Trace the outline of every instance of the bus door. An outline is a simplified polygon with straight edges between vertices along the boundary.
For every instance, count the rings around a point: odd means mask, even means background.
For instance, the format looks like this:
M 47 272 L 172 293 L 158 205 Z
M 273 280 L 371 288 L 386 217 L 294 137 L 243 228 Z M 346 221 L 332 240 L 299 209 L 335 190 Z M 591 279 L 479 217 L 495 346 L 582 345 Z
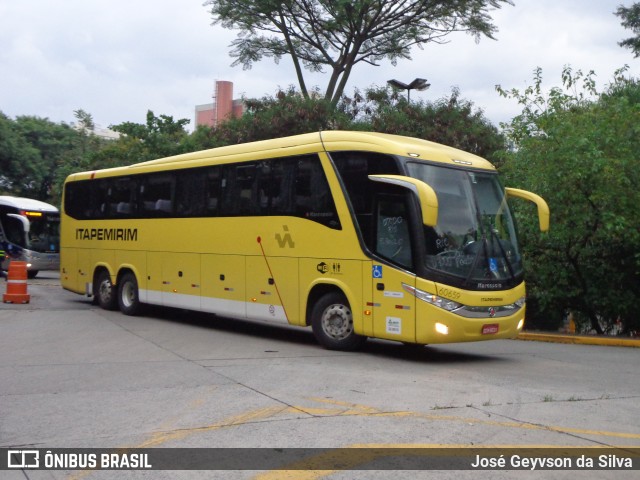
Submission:
M 375 337 L 415 343 L 416 333 L 415 297 L 402 288 L 404 284 L 415 288 L 416 277 L 413 273 L 413 252 L 412 248 L 409 197 L 407 190 L 398 194 L 377 194 L 374 204 L 373 235 L 372 247 L 376 255 L 386 261 L 382 262 L 374 261 L 372 265 L 373 299 L 373 333 Z

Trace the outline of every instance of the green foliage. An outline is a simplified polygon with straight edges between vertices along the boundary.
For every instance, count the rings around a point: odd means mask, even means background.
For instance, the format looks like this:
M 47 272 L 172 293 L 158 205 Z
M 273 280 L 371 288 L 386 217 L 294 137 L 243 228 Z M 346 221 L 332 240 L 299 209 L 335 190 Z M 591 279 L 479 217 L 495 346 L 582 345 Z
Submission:
M 231 56 L 236 59 L 232 65 L 241 65 L 246 69 L 266 57 L 272 58 L 277 62 L 287 55 L 293 63 L 302 94 L 306 97 L 310 96 L 304 79 L 303 68 L 317 73 L 328 69 L 331 75 L 324 94 L 325 99 L 336 105 L 343 94 L 349 77 L 355 65 L 362 63 L 378 66 L 383 59 L 395 64 L 400 59 L 410 59 L 411 48 L 433 42 L 440 42 L 452 32 L 463 31 L 474 35 L 477 41 L 482 36 L 493 38 L 497 28 L 492 24 L 489 12 L 506 4 L 513 4 L 511 0 L 448 0 L 436 2 L 432 0 L 407 0 L 388 2 L 365 0 L 310 1 L 306 0 L 275 1 L 271 0 L 207 0 L 204 4 L 210 6 L 214 24 L 239 31 L 238 36 L 232 43 Z
M 58 167 L 65 161 L 68 154 L 74 147 L 74 143 L 77 133 L 67 125 L 54 123 L 46 119 L 30 116 L 21 116 L 13 120 L 0 113 L 0 183 L 3 193 L 10 195 L 23 196 L 44 200 L 50 200 Z
M 635 3 L 629 7 L 619 6 L 615 14 L 622 19 L 621 25 L 627 29 L 631 29 L 634 34 L 634 36 L 628 38 L 618 43 L 620 46 L 631 49 L 635 58 L 640 57 L 640 3 Z
M 534 211 L 517 206 L 528 269 L 529 292 L 543 317 L 555 319 L 558 324 L 567 310 L 574 311 L 584 330 L 592 329 L 599 333 L 611 330 L 618 319 L 622 321 L 626 330 L 637 330 L 640 326 L 635 309 L 640 292 L 640 218 L 637 213 L 640 202 L 640 176 L 637 159 L 640 148 L 640 85 L 637 81 L 625 78 L 622 69 L 604 92 L 597 92 L 593 71 L 586 75 L 567 68 L 563 73 L 563 88 L 552 89 L 548 94 L 543 93 L 541 70 L 536 71 L 533 85 L 523 91 L 498 89 L 502 95 L 515 99 L 523 106 L 523 112 L 504 127 L 513 146 L 502 171 L 510 184 L 534 191 L 544 197 L 549 204 L 552 216 L 552 226 L 548 235 L 539 236 Z
M 245 100 L 246 111 L 242 117 L 225 121 L 214 129 L 201 128 L 195 132 L 193 146 L 203 148 L 274 138 L 322 130 L 367 130 L 422 138 L 463 149 L 494 160 L 498 159 L 497 152 L 504 149 L 505 141 L 498 129 L 485 118 L 482 111 L 474 108 L 472 102 L 461 99 L 459 91 L 454 89 L 450 97 L 431 102 L 408 102 L 390 89 L 369 89 L 362 93 L 356 89 L 350 97 L 344 96 L 336 108 L 319 94 L 306 98 L 296 91 L 294 86 L 285 91 L 279 91 L 274 97 L 266 96 L 261 99 Z
M 156 117 L 150 109 L 146 116 L 146 124 L 141 124 L 126 122 L 109 127 L 113 130 L 121 134 L 121 138 L 108 149 L 102 152 L 103 158 L 110 157 L 115 166 L 130 164 L 152 159 L 171 156 L 185 152 L 183 143 L 188 134 L 184 127 L 191 121 L 184 119 L 174 120 L 172 116 L 162 115 Z
M 386 88 L 368 89 L 363 95 L 356 91 L 352 98 L 343 98 L 340 107 L 354 119 L 359 119 L 358 129 L 375 131 L 408 136 L 425 139 L 451 146 L 476 154 L 495 162 L 499 162 L 498 153 L 505 149 L 505 140 L 496 127 L 486 118 L 481 109 L 475 109 L 471 101 L 461 99 L 459 90 L 454 88 L 449 96 L 432 102 L 418 101 L 409 102 L 396 91 Z
M 76 129 L 73 129 L 72 143 L 66 151 L 58 163 L 55 171 L 53 175 L 53 182 L 48 201 L 55 204 L 60 202 L 62 195 L 62 186 L 65 179 L 68 175 L 75 172 L 88 170 L 91 165 L 91 158 L 108 144 L 108 141 L 95 135 L 93 132 L 95 128 L 95 124 L 91 115 L 80 108 L 79 110 L 74 111 L 74 116 L 78 121 Z
M 15 123 L 0 112 L 0 190 L 2 194 L 17 195 L 25 195 L 34 190 L 41 183 L 42 177 L 38 169 L 39 153 L 22 135 Z
M 321 130 L 349 128 L 350 124 L 350 119 L 332 107 L 331 103 L 318 95 L 306 98 L 298 93 L 291 87 L 285 91 L 279 90 L 275 97 L 264 97 L 260 99 L 245 99 L 245 112 L 242 117 L 228 120 L 220 124 L 213 133 L 216 145 L 225 145 L 287 136 Z

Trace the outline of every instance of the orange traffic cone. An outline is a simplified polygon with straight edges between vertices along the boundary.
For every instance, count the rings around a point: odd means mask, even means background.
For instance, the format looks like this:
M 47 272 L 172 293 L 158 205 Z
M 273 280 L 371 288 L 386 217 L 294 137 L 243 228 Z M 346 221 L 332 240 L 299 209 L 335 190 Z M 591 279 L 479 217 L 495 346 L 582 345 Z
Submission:
M 25 304 L 30 302 L 30 296 L 27 292 L 27 263 L 23 261 L 11 261 L 9 265 L 7 280 L 7 287 L 6 292 L 3 296 L 3 303 L 21 303 Z

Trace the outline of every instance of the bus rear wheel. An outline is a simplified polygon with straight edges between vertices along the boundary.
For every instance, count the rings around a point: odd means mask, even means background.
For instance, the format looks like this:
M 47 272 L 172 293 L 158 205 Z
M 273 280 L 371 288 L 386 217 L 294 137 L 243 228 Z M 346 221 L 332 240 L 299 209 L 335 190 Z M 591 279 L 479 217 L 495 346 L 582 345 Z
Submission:
M 135 276 L 132 272 L 124 273 L 118 283 L 118 294 L 117 298 L 119 307 L 123 314 L 133 316 L 138 314 L 141 310 L 141 304 L 139 300 L 139 293 L 137 281 Z
M 321 297 L 315 304 L 311 313 L 311 320 L 313 332 L 318 342 L 327 349 L 334 350 L 352 351 L 360 347 L 367 338 L 354 333 L 353 316 L 347 300 L 341 293 L 335 292 L 331 292 Z
M 106 310 L 115 310 L 117 306 L 116 290 L 111 281 L 109 273 L 105 270 L 101 270 L 96 276 L 96 279 L 94 283 L 94 297 L 99 305 Z

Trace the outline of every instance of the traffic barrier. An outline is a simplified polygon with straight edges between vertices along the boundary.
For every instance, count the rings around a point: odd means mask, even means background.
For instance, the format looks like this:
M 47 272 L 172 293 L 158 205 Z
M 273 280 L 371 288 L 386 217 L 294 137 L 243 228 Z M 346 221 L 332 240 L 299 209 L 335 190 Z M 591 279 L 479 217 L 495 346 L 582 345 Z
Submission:
M 30 296 L 27 292 L 27 263 L 23 261 L 11 261 L 9 265 L 7 280 L 7 285 L 6 292 L 3 296 L 3 303 L 20 303 L 25 304 L 30 302 Z

